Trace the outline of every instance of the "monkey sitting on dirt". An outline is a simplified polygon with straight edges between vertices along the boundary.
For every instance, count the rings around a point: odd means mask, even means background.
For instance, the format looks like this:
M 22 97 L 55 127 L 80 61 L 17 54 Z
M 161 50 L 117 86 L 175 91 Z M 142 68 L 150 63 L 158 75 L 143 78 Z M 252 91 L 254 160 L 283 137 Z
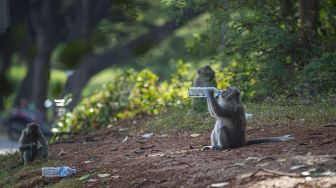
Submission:
M 48 155 L 48 147 L 47 142 L 38 124 L 34 123 L 31 123 L 27 125 L 27 126 L 22 132 L 19 140 L 20 148 L 19 146 L 21 164 L 22 163 L 27 164 L 37 158 L 46 158 Z
M 210 149 L 215 149 L 215 150 L 241 147 L 247 145 L 269 142 L 274 142 L 291 141 L 295 139 L 295 138 L 288 135 L 284 136 L 276 137 L 268 137 L 255 139 L 246 141 L 245 135 L 246 123 L 245 111 L 242 103 L 240 97 L 240 92 L 237 88 L 233 87 L 229 87 L 221 93 L 217 101 L 214 97 L 214 91 L 207 91 L 207 95 L 208 109 L 212 117 L 216 118 L 216 123 L 211 135 L 211 146 L 204 146 L 201 150 Z

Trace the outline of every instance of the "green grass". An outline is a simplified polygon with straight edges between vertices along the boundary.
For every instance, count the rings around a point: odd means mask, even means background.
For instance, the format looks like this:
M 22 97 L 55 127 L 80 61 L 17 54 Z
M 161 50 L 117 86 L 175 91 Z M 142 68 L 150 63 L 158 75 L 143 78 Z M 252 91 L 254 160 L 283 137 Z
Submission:
M 19 153 L 17 152 L 13 154 L 0 155 L 0 187 L 4 188 L 21 187 L 40 187 L 44 186 L 57 187 L 81 187 L 81 183 L 78 177 L 74 177 L 62 179 L 57 179 L 49 181 L 43 180 L 41 174 L 41 168 L 47 166 L 58 166 L 64 162 L 50 159 L 46 160 L 37 160 L 28 165 L 19 165 Z
M 159 133 L 164 134 L 185 133 L 183 132 L 192 133 L 202 133 L 206 131 L 210 131 L 213 128 L 214 120 L 207 112 L 195 112 L 190 109 L 190 104 L 186 103 L 179 106 L 167 108 L 166 112 L 153 118 L 146 122 L 145 129 L 148 131 L 158 132 Z
M 272 127 L 277 126 L 296 126 L 304 128 L 309 128 L 323 125 L 329 122 L 336 120 L 336 105 L 332 98 L 318 98 L 310 100 L 309 105 L 300 100 L 295 100 L 290 103 L 269 103 L 265 102 L 261 103 L 246 103 L 246 112 L 254 114 L 253 115 L 252 119 L 247 121 L 247 126 L 254 127 L 264 127 L 268 126 Z M 146 130 L 162 133 L 179 133 L 183 132 L 196 133 L 208 132 L 213 128 L 214 120 L 207 112 L 200 113 L 192 112 L 190 109 L 190 104 L 178 107 L 170 108 L 162 115 L 157 116 L 146 123 Z
M 255 126 L 283 126 L 292 125 L 299 126 L 303 128 L 309 128 L 323 125 L 329 122 L 334 121 L 336 116 L 336 112 L 335 101 L 331 98 L 319 98 L 314 99 L 310 99 L 309 104 L 299 100 L 296 100 L 290 103 L 262 103 L 246 104 L 246 111 L 253 114 L 253 119 L 249 123 L 250 125 Z

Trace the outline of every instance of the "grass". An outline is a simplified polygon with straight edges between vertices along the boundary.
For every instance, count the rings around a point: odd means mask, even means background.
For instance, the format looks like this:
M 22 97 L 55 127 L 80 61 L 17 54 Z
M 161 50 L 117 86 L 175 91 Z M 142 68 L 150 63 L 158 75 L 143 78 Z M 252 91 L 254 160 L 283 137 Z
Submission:
M 37 187 L 48 186 L 56 188 L 59 187 L 81 187 L 81 183 L 78 177 L 71 177 L 63 179 L 53 179 L 49 181 L 42 178 L 40 169 L 45 166 L 58 166 L 63 162 L 51 159 L 47 160 L 37 160 L 28 165 L 19 165 L 19 153 L 17 152 L 12 154 L 0 155 L 0 187 L 6 188 L 19 187 Z
M 246 111 L 253 114 L 253 119 L 249 123 L 250 125 L 257 126 L 277 126 L 282 125 L 286 126 L 291 125 L 299 126 L 303 128 L 309 128 L 323 125 L 327 123 L 335 120 L 336 114 L 336 110 L 335 103 L 334 99 L 325 97 L 327 98 L 318 98 L 312 99 L 307 103 L 300 100 L 296 100 L 289 103 L 265 103 L 267 102 L 256 104 L 257 103 L 246 104 Z
M 170 107 L 166 112 L 161 115 L 159 115 L 147 122 L 145 126 L 146 130 L 156 132 L 163 134 L 188 133 L 202 133 L 206 131 L 210 131 L 213 127 L 215 120 L 206 112 L 194 112 L 188 108 L 184 107 L 174 107 L 176 108 Z
M 247 103 L 245 106 L 247 112 L 253 114 L 252 120 L 248 120 L 247 126 L 254 127 L 263 127 L 268 126 L 272 127 L 277 126 L 297 126 L 305 128 L 317 127 L 336 120 L 336 101 L 331 97 L 318 97 L 320 98 L 311 99 L 308 104 L 298 99 L 295 100 L 289 103 L 284 103 L 280 102 L 274 103 L 265 102 L 259 103 Z M 157 116 L 146 124 L 146 130 L 161 133 L 179 133 L 184 132 L 201 133 L 210 131 L 213 127 L 214 123 L 214 119 L 206 112 L 200 113 L 192 112 L 190 109 L 190 104 L 178 107 L 170 108 L 162 115 Z

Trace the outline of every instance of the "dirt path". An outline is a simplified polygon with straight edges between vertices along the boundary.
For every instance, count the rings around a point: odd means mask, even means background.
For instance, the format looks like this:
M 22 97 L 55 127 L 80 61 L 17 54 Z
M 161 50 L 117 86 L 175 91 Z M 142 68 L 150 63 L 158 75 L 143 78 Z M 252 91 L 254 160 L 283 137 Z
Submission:
M 258 144 L 230 150 L 218 151 L 200 151 L 201 146 L 209 144 L 209 134 L 200 135 L 194 138 L 187 135 L 174 136 L 156 135 L 146 139 L 131 132 L 122 131 L 117 127 L 83 135 L 76 136 L 73 143 L 54 144 L 50 148 L 51 158 L 58 159 L 77 169 L 79 177 L 91 173 L 91 177 L 83 184 L 87 187 L 95 187 L 100 186 L 109 187 L 211 187 L 254 187 L 336 187 L 336 176 L 332 173 L 336 171 L 336 127 L 332 126 L 317 129 L 301 130 L 304 128 L 295 126 L 291 128 L 251 129 L 247 131 L 248 138 L 254 138 L 266 135 L 271 136 L 290 134 L 297 138 L 294 142 Z M 109 176 L 101 178 L 97 174 L 109 174 Z M 129 125 L 125 124 L 119 127 L 125 128 Z M 65 155 L 59 155 L 62 150 Z

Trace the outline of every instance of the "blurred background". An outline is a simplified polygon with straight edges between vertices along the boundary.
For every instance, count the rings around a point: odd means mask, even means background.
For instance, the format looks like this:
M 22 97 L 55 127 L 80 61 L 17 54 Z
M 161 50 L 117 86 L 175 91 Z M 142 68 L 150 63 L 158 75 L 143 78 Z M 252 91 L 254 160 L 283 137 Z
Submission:
M 326 100 L 329 105 L 335 105 L 336 61 L 336 2 L 332 0 L 218 0 L 214 1 L 200 0 L 73 0 L 0 0 L 0 148 L 16 148 L 15 143 L 7 141 L 9 136 L 15 142 L 26 123 L 33 121 L 39 122 L 44 132 L 48 135 L 52 132 L 67 132 L 106 127 L 122 119 L 135 117 L 147 114 L 161 114 L 163 107 L 190 104 L 185 92 L 191 85 L 199 68 L 209 64 L 216 72 L 218 87 L 222 88 L 231 85 L 237 85 L 242 91 L 244 101 L 289 101 L 293 98 L 299 98 L 302 103 L 309 103 L 312 97 L 321 96 L 320 100 Z

